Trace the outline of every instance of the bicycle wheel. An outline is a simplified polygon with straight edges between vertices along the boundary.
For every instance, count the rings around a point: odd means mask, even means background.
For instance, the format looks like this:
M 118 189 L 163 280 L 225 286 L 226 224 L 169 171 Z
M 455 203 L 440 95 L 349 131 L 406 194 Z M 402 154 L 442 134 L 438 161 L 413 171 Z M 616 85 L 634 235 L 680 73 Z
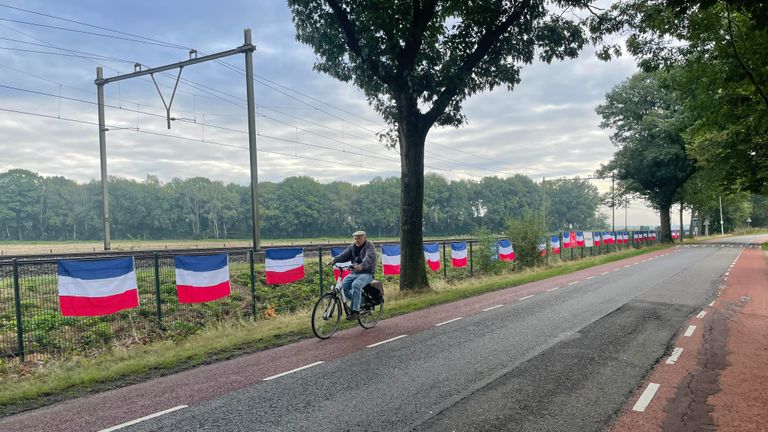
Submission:
M 384 304 L 383 302 L 378 305 L 370 307 L 371 308 L 359 317 L 358 322 L 363 328 L 369 329 L 374 327 L 382 317 Z
M 327 339 L 337 330 L 341 317 L 342 312 L 341 307 L 341 303 L 338 298 L 334 293 L 326 293 L 318 299 L 313 309 L 311 320 L 312 328 L 314 335 L 321 339 Z

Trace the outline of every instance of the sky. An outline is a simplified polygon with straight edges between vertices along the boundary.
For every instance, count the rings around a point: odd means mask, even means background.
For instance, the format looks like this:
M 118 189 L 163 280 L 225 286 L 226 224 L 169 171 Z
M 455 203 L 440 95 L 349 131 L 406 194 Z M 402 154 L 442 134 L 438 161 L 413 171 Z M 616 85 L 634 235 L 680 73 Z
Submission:
M 342 180 L 360 184 L 374 177 L 399 176 L 399 156 L 379 143 L 376 134 L 388 128 L 357 88 L 312 70 L 316 58 L 310 47 L 297 43 L 289 9 L 283 1 L 259 0 L 218 2 L 186 1 L 153 1 L 109 2 L 85 0 L 58 2 L 34 0 L 0 0 L 0 172 L 15 168 L 29 169 L 46 176 L 58 175 L 82 182 L 100 178 L 95 76 L 97 66 L 103 66 L 105 78 L 132 72 L 136 64 L 154 67 L 189 59 L 188 47 L 196 49 L 200 56 L 241 46 L 245 27 L 253 31 L 259 181 L 277 181 L 292 175 L 308 175 L 322 182 Z M 427 137 L 425 168 L 451 179 L 479 179 L 485 176 L 527 175 L 534 179 L 590 176 L 613 156 L 615 149 L 595 110 L 609 90 L 636 71 L 633 59 L 626 56 L 606 63 L 595 59 L 593 48 L 586 48 L 578 59 L 550 64 L 536 63 L 523 67 L 522 81 L 511 93 L 504 88 L 475 95 L 463 104 L 468 123 L 460 128 L 434 128 Z M 167 130 L 164 104 L 151 78 L 135 78 L 105 85 L 108 168 L 109 175 L 141 179 L 153 174 L 163 181 L 202 175 L 218 181 L 246 184 L 250 182 L 243 54 L 216 61 L 184 67 L 171 107 L 172 127 Z M 629 225 L 658 225 L 658 215 L 640 201 L 632 201 L 625 215 Z M 177 71 L 154 75 L 167 103 L 172 97 Z M 616 211 L 616 228 L 624 226 L 624 208 Z M 602 193 L 610 190 L 610 181 L 593 181 Z M 98 28 L 54 18 L 78 21 Z M 600 211 L 610 217 L 610 208 Z

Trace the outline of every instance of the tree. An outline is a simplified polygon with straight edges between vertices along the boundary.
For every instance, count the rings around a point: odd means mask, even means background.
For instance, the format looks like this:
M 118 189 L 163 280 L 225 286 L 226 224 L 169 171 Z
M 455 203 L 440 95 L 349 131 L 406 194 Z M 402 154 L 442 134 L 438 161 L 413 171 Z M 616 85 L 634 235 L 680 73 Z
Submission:
M 23 240 L 26 232 L 32 236 L 33 222 L 40 219 L 42 208 L 41 204 L 42 194 L 42 179 L 38 174 L 24 169 L 13 169 L 0 175 L 0 215 L 3 219 L 7 236 L 11 238 L 11 227 L 14 228 L 16 240 Z
M 611 140 L 619 149 L 610 161 L 598 170 L 598 175 L 606 176 L 613 172 L 618 181 L 619 195 L 634 193 L 641 196 L 660 212 L 660 241 L 671 242 L 670 209 L 673 203 L 681 199 L 683 185 L 694 172 L 693 160 L 688 157 L 685 151 L 685 143 L 681 133 L 687 124 L 679 102 L 674 95 L 663 89 L 663 73 L 638 73 L 614 88 L 607 94 L 605 103 L 596 109 L 603 119 L 601 127 L 614 129 Z
M 571 225 L 575 228 L 586 229 L 603 227 L 604 222 L 595 216 L 600 203 L 600 196 L 596 187 L 587 180 L 575 178 L 577 179 L 562 179 L 546 180 L 543 185 L 545 198 L 545 205 L 546 229 L 550 231 L 556 231 L 570 229 Z
M 503 85 L 511 90 L 520 80 L 521 65 L 531 63 L 537 53 L 543 61 L 576 57 L 587 40 L 584 24 L 568 18 L 559 10 L 550 9 L 546 0 L 492 1 L 441 0 L 386 0 L 371 1 L 349 0 L 289 0 L 298 40 L 311 46 L 317 55 L 315 69 L 345 82 L 353 81 L 365 94 L 369 102 L 393 128 L 387 136 L 395 136 L 401 160 L 400 210 L 401 266 L 400 289 L 416 289 L 428 286 L 423 253 L 424 153 L 426 137 L 432 126 L 459 126 L 465 121 L 461 111 L 463 101 L 475 93 Z M 582 9 L 588 7 L 583 0 L 561 0 L 550 3 L 562 9 Z

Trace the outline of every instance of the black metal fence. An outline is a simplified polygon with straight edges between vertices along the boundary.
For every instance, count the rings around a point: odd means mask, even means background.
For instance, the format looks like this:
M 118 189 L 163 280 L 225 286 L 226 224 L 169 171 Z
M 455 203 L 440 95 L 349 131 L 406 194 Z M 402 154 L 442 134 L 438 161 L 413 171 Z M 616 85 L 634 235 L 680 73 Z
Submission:
M 330 246 L 304 245 L 305 279 L 286 285 L 266 285 L 263 251 L 254 252 L 248 249 L 185 250 L 127 253 L 76 254 L 53 256 L 4 257 L 0 262 L 0 360 L 44 359 L 98 351 L 109 347 L 126 346 L 163 339 L 182 338 L 214 322 L 242 319 L 262 319 L 267 308 L 274 308 L 279 315 L 310 307 L 324 287 L 333 282 L 332 270 L 323 264 L 330 260 Z M 57 280 L 57 258 L 92 260 L 122 256 L 133 256 L 140 300 L 139 307 L 100 317 L 65 317 L 60 313 Z M 189 304 L 179 303 L 176 291 L 174 255 L 201 255 L 222 252 L 228 253 L 231 288 L 231 296 L 210 302 Z M 474 261 L 478 241 L 471 239 L 444 239 L 437 241 L 441 247 L 441 270 L 429 274 L 434 278 L 457 280 L 474 276 L 478 270 Z M 632 236 L 628 243 L 563 249 L 555 256 L 548 247 L 548 259 L 573 260 L 632 247 L 638 247 L 655 242 L 648 240 L 636 241 Z M 467 241 L 467 262 L 466 268 L 452 268 L 450 241 Z M 397 277 L 383 276 L 379 265 L 377 277 L 395 286 Z

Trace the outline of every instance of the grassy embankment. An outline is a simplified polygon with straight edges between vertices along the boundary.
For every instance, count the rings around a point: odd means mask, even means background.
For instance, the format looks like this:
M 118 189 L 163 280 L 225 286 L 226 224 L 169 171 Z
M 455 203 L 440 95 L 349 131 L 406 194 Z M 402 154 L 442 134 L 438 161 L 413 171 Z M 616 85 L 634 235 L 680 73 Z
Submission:
M 180 341 L 165 341 L 124 349 L 114 349 L 94 357 L 82 357 L 55 362 L 38 369 L 5 365 L 0 374 L 0 416 L 61 400 L 137 382 L 201 365 L 286 344 L 313 336 L 309 327 L 309 310 L 303 310 L 293 314 L 266 321 L 239 320 L 217 324 Z M 657 246 L 638 250 L 632 249 L 601 256 L 589 257 L 579 261 L 557 262 L 548 267 L 449 283 L 437 280 L 429 292 L 401 293 L 394 287 L 387 287 L 385 318 L 396 316 L 439 304 L 446 303 L 492 291 L 517 286 L 642 254 L 665 247 Z

